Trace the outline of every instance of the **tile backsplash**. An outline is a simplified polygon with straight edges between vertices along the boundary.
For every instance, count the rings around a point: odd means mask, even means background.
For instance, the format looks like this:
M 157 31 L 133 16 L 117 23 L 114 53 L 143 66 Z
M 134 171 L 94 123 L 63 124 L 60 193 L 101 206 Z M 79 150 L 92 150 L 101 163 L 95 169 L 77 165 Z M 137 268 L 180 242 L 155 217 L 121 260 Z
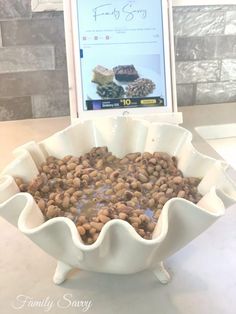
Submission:
M 236 5 L 232 6 L 212 6 L 174 7 L 174 23 L 175 45 L 177 83 L 178 106 L 187 105 L 236 102 Z
M 31 13 L 31 0 L 0 0 L 0 120 L 11 120 L 29 118 L 51 117 L 58 116 L 69 115 L 69 105 L 65 42 L 64 29 L 63 12 L 53 12 Z
M 63 12 L 53 12 L 31 13 L 30 0 L 0 0 L 0 121 L 7 120 L 60 116 L 69 114 L 68 84 L 67 77 Z M 227 102 L 236 102 L 236 5 L 232 6 L 210 6 L 174 7 L 174 25 L 178 101 L 178 106 Z

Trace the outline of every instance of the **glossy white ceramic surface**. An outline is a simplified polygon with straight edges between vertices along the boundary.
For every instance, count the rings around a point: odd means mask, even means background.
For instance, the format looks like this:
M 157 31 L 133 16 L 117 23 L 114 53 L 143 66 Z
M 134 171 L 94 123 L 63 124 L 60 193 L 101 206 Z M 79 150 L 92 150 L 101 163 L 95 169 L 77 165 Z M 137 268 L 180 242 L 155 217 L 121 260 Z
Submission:
M 117 118 L 107 118 L 80 122 L 59 132 L 39 143 L 30 142 L 14 150 L 16 157 L 3 171 L 0 178 L 0 215 L 13 224 L 17 225 L 20 230 L 44 250 L 58 260 L 58 266 L 54 278 L 54 283 L 61 283 L 70 269 L 75 268 L 99 272 L 122 274 L 134 273 L 146 269 L 152 269 L 162 282 L 167 282 L 169 278 L 162 266 L 162 261 L 191 241 L 225 213 L 225 208 L 236 201 L 236 185 L 227 175 L 227 164 L 199 153 L 191 144 L 192 136 L 190 132 L 183 128 L 169 124 L 159 123 L 152 123 L 142 120 L 121 117 Z M 79 155 L 89 151 L 93 146 L 105 146 L 116 155 L 120 157 L 128 153 L 140 151 L 145 152 L 163 151 L 177 157 L 180 170 L 187 176 L 196 176 L 202 178 L 198 188 L 203 197 L 196 205 L 184 199 L 174 198 L 168 201 L 164 206 L 160 218 L 153 234 L 153 240 L 146 240 L 140 237 L 129 223 L 119 220 L 109 221 L 103 228 L 96 242 L 91 245 L 84 245 L 73 222 L 67 218 L 62 217 L 54 218 L 45 222 L 41 212 L 30 194 L 26 193 L 20 193 L 12 177 L 20 176 L 29 181 L 38 174 L 37 166 L 49 155 L 60 157 L 70 154 Z

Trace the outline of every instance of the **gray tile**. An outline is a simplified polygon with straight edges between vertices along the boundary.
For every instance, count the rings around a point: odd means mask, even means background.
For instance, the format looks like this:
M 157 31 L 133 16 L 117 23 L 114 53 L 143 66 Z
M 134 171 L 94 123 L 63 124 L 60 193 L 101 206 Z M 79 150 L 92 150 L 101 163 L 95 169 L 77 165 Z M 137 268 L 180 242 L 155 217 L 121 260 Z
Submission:
M 196 103 L 197 104 L 203 104 L 220 103 L 235 102 L 236 100 L 236 81 L 232 82 L 225 82 L 209 83 L 205 83 L 197 84 Z
M 67 69 L 66 51 L 66 49 L 65 44 L 60 44 L 62 45 L 56 45 L 55 48 L 55 65 L 56 69 L 60 70 L 65 69 Z
M 195 103 L 195 86 L 192 84 L 178 84 L 177 87 L 177 102 L 178 106 L 183 106 L 194 105 Z
M 57 92 L 67 92 L 68 88 L 67 71 L 33 71 L 31 72 L 22 72 L 14 73 L 0 74 L 0 93 L 1 97 L 21 96 L 30 95 L 47 94 Z
M 217 37 L 215 36 L 211 36 L 209 37 L 176 37 L 175 44 L 176 42 L 175 51 L 176 61 L 201 60 L 214 59 L 216 56 L 217 52 L 216 47 L 217 49 Z
M 42 19 L 53 18 L 58 17 L 63 18 L 63 12 L 59 11 L 45 11 L 43 12 L 33 12 L 32 14 L 32 18 L 35 19 Z
M 2 47 L 2 38 L 1 27 L 1 23 L 0 25 L 0 47 Z
M 199 82 L 215 81 L 219 80 L 220 66 L 220 62 L 217 60 L 211 61 L 213 60 L 208 60 L 210 61 L 195 61 L 177 62 L 176 65 L 176 71 L 177 83 L 180 84 L 185 84 Z
M 4 46 L 30 45 L 52 44 L 64 44 L 65 40 L 64 29 L 64 22 L 62 16 L 56 16 L 55 18 L 43 19 L 31 19 L 27 20 L 7 21 L 1 23 L 2 29 L 2 40 Z
M 174 12 L 184 13 L 189 12 L 204 12 L 211 11 L 209 12 L 218 11 L 223 11 L 223 12 L 236 9 L 236 5 L 199 5 L 201 6 L 193 5 L 195 6 L 189 5 L 191 6 L 174 6 L 173 9 Z
M 0 73 L 6 73 L 27 71 L 46 70 L 51 70 L 55 69 L 55 65 L 54 48 L 53 46 L 38 46 L 22 47 L 10 47 L 0 48 Z
M 31 12 L 31 0 L 20 0 L 22 1 L 16 0 L 1 0 L 0 3 L 0 20 L 10 19 L 17 18 L 27 18 L 31 17 L 32 13 Z
M 0 121 L 13 120 L 23 119 L 32 118 L 32 114 L 31 97 L 18 97 L 14 98 L 0 98 Z
M 230 11 L 226 12 L 226 21 L 225 30 L 225 34 L 235 34 L 236 36 L 236 8 L 235 11 Z
M 217 36 L 216 39 L 216 57 L 223 59 L 224 58 L 236 58 L 236 35 L 225 35 L 221 36 Z
M 208 35 L 223 34 L 224 28 L 225 18 L 224 20 L 225 13 L 221 11 L 191 12 L 183 12 L 175 11 L 173 17 L 174 15 L 174 34 L 177 36 L 203 36 Z
M 176 61 L 201 60 L 217 59 L 228 58 L 236 58 L 236 36 L 232 35 L 222 35 L 218 36 L 214 36 L 194 37 L 175 37 L 175 49 Z
M 32 96 L 32 109 L 33 117 L 36 118 L 48 117 L 65 116 L 70 114 L 69 107 L 69 97 L 68 93 L 53 93 L 53 94 L 45 96 L 46 95 L 38 95 Z
M 236 59 L 224 59 L 226 60 L 222 60 L 222 61 L 221 80 L 223 81 L 232 80 L 236 80 Z

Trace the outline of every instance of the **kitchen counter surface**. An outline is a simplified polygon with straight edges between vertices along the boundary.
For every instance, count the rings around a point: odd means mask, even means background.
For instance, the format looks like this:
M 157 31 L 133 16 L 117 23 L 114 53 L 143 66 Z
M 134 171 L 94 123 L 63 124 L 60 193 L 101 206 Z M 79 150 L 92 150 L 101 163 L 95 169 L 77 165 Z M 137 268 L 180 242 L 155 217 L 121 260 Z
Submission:
M 53 285 L 52 279 L 56 265 L 56 261 L 39 248 L 12 226 L 0 218 L 1 239 L 0 244 L 0 311 L 7 314 L 20 313 L 81 313 L 86 312 L 100 314 L 152 313 L 171 314 L 236 314 L 236 277 L 235 273 L 236 257 L 236 204 L 227 210 L 226 214 L 206 231 L 180 251 L 166 260 L 166 266 L 172 276 L 172 281 L 167 285 L 161 285 L 156 279 L 153 273 L 149 271 L 142 272 L 134 275 L 110 275 L 79 271 L 72 272 L 70 278 L 60 286 Z M 69 117 L 58 118 L 4 122 L 0 122 L 0 141 L 1 147 L 0 170 L 12 159 L 11 151 L 18 146 L 30 140 L 39 141 L 70 124 Z M 226 108 L 222 105 L 203 106 L 181 107 L 184 117 L 184 126 L 193 132 L 193 144 L 201 152 L 211 156 L 219 158 L 215 151 L 194 131 L 194 127 L 201 125 L 235 122 L 235 105 L 231 104 Z M 87 305 L 81 301 L 91 301 Z M 217 115 L 213 113 L 217 111 Z

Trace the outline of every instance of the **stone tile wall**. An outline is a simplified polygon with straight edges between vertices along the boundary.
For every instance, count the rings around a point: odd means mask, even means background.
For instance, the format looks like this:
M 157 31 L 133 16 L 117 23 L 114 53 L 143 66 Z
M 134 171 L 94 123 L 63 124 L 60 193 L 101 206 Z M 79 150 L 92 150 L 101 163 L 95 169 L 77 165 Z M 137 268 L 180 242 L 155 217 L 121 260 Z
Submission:
M 0 121 L 9 120 L 30 118 L 51 117 L 69 115 L 69 105 L 65 44 L 63 12 L 31 13 L 31 0 L 0 0 Z
M 63 14 L 62 12 L 53 12 L 35 13 L 31 12 L 30 0 L 0 0 L 0 120 L 8 120 L 60 116 L 69 114 L 68 84 L 67 77 Z M 236 101 L 236 6 L 216 6 L 174 7 L 174 28 L 175 38 L 178 105 L 189 105 Z
M 178 105 L 187 105 L 236 102 L 236 5 L 231 6 L 214 6 L 178 7 L 174 8 L 174 22 L 176 65 L 177 83 Z

